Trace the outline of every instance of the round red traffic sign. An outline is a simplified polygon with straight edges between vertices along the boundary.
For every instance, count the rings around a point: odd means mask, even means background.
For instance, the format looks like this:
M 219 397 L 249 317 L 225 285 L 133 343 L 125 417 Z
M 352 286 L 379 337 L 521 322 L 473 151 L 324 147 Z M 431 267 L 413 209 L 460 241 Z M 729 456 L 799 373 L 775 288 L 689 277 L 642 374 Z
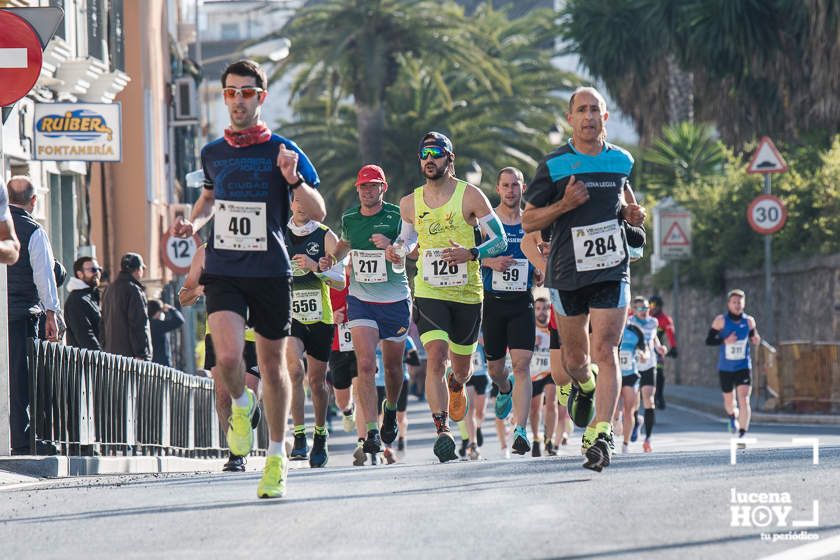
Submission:
M 787 211 L 783 203 L 778 197 L 768 194 L 762 194 L 754 199 L 747 208 L 747 218 L 752 229 L 761 234 L 768 235 L 772 234 L 780 230 L 785 224 L 787 217 Z
M 201 238 L 196 234 L 192 237 L 188 238 L 181 238 L 173 236 L 170 230 L 163 235 L 161 242 L 164 261 L 165 266 L 178 275 L 186 275 L 189 271 L 190 265 L 197 250 L 202 244 Z
M 40 40 L 37 34 L 29 24 L 22 18 L 10 12 L 0 11 L 0 27 L 3 31 L 0 35 L 0 85 L 0 106 L 6 106 L 11 105 L 26 95 L 34 86 L 40 74 L 42 63 L 42 50 Z

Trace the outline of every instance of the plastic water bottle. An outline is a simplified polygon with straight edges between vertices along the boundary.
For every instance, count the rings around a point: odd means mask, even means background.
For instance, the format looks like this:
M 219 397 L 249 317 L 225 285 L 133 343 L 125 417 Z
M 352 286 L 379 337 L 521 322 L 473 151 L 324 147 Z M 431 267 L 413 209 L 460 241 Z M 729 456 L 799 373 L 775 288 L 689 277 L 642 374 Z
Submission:
M 403 273 L 405 270 L 405 260 L 407 252 L 403 242 L 401 239 L 398 239 L 392 244 L 395 254 L 400 257 L 400 263 L 391 263 L 393 272 L 399 274 Z

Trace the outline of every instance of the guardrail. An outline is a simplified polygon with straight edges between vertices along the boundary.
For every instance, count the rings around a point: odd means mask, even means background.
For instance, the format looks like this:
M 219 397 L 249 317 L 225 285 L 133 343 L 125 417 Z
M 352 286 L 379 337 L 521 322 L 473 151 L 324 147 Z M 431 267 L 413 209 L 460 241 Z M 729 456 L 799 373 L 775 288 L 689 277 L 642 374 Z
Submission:
M 31 432 L 30 446 L 32 453 L 36 453 L 36 441 L 53 442 L 64 455 L 176 455 L 190 457 L 220 457 L 227 453 L 224 431 L 220 427 L 215 407 L 214 381 L 150 362 L 38 340 L 30 340 L 28 349 Z M 266 423 L 262 419 L 257 429 L 257 453 L 267 447 L 268 440 Z

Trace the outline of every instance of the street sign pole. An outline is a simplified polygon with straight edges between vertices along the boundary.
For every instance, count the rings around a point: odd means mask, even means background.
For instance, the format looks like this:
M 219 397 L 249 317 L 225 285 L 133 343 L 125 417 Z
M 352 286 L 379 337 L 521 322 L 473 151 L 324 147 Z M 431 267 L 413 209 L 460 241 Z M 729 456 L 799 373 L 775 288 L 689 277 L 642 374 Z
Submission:
M 672 262 L 674 266 L 673 271 L 673 314 L 672 319 L 675 333 L 680 333 L 679 326 L 680 322 L 679 317 L 680 285 L 680 260 L 676 260 Z M 681 384 L 681 375 L 680 360 L 674 360 L 674 368 L 675 382 L 677 385 Z
M 772 343 L 776 343 L 775 336 L 775 327 L 774 300 L 772 296 L 772 235 L 764 235 L 764 252 L 765 264 L 764 268 L 765 276 L 765 308 L 768 315 L 766 338 Z M 764 176 L 764 194 L 771 194 L 771 175 L 767 172 Z

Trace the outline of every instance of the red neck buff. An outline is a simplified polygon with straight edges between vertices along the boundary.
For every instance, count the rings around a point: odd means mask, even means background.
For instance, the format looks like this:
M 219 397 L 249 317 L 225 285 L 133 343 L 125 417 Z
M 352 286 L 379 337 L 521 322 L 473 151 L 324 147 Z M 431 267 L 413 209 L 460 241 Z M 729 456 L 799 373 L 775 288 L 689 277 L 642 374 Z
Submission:
M 272 134 L 271 130 L 262 122 L 258 122 L 257 124 L 246 129 L 237 131 L 229 127 L 225 129 L 224 134 L 225 141 L 231 146 L 237 148 L 241 148 L 263 143 L 268 142 Z

